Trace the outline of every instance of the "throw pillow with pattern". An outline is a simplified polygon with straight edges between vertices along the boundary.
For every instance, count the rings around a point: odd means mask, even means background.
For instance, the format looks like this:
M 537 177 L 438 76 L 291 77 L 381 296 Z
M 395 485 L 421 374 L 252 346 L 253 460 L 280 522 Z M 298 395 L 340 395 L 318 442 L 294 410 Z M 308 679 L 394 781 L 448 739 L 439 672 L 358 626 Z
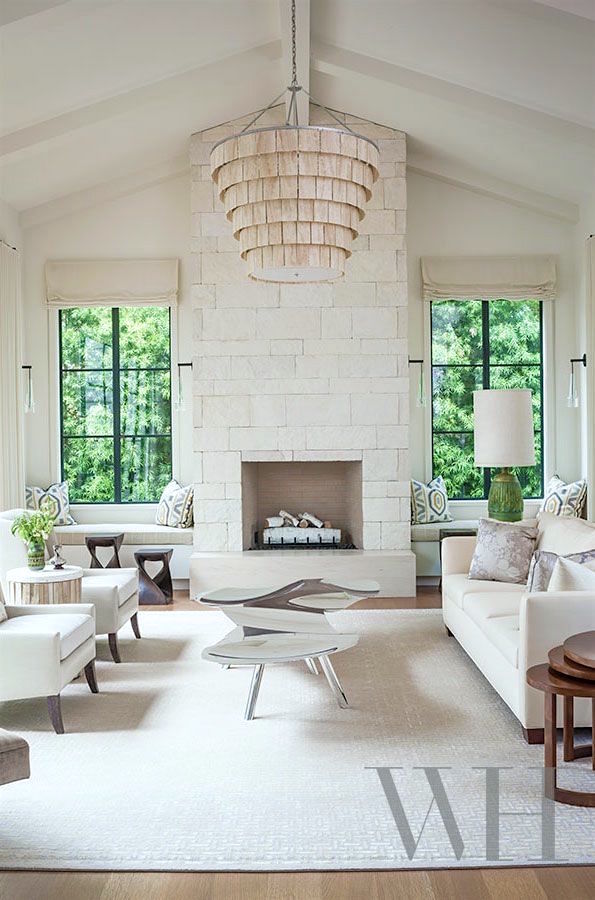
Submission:
M 479 523 L 476 545 L 468 577 L 473 580 L 485 580 L 509 583 L 526 584 L 537 537 L 537 528 L 518 524 L 500 522 L 495 520 L 481 519 Z
M 561 556 L 551 551 L 537 550 L 534 554 L 531 563 L 527 584 L 528 591 L 539 592 L 547 591 L 553 571 L 558 559 L 566 559 L 580 565 L 585 565 L 588 569 L 595 570 L 595 550 L 584 551 L 569 555 Z
M 36 486 L 26 486 L 25 490 L 26 506 L 27 510 L 37 510 L 41 509 L 53 513 L 55 525 L 74 525 L 77 521 L 70 515 L 68 482 L 61 482 L 50 485 L 46 490 Z
M 174 478 L 166 487 L 162 493 L 159 503 L 155 519 L 156 524 L 179 528 L 186 528 L 193 525 L 193 485 L 182 486 Z
M 544 498 L 540 511 L 566 517 L 580 517 L 586 500 L 587 484 L 585 478 L 571 483 L 565 483 L 556 475 L 549 480 L 546 488 Z
M 411 481 L 411 498 L 412 524 L 423 524 L 452 521 L 452 517 L 449 512 L 446 486 L 442 477 L 438 476 L 427 484 L 413 479 Z

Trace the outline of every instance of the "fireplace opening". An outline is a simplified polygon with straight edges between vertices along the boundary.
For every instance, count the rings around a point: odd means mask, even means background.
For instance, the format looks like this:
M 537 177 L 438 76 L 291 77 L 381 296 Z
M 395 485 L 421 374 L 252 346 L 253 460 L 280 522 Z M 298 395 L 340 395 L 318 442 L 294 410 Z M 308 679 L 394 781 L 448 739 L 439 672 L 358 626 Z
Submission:
M 362 547 L 363 518 L 362 513 L 362 484 L 361 461 L 242 462 L 242 497 L 243 549 L 356 549 Z

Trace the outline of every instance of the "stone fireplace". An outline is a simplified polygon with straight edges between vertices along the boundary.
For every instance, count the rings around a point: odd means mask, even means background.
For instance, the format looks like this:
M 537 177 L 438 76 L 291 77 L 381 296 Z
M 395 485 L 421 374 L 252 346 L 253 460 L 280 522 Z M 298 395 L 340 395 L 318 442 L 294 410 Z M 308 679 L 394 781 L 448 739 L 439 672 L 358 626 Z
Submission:
M 333 283 L 281 284 L 251 282 L 210 177 L 209 154 L 214 142 L 239 130 L 249 119 L 243 119 L 194 135 L 191 140 L 194 351 L 193 413 L 195 464 L 195 551 L 191 565 L 192 593 L 221 585 L 218 578 L 244 585 L 251 579 L 259 585 L 273 580 L 271 560 L 287 553 L 252 550 L 254 526 L 262 519 L 292 505 L 340 523 L 349 531 L 357 550 L 325 550 L 325 575 L 333 555 L 336 577 L 373 578 L 379 570 L 392 573 L 383 593 L 412 594 L 414 589 L 414 564 L 409 535 L 409 395 L 407 325 L 406 210 L 405 134 L 349 116 L 345 117 L 352 129 L 377 141 L 380 148 L 380 173 L 343 277 Z M 290 568 L 279 569 L 279 580 L 312 575 L 313 558 L 324 551 L 286 551 L 294 554 Z M 282 123 L 285 111 L 280 108 L 268 112 L 262 124 Z M 311 109 L 312 122 L 321 123 L 321 110 Z

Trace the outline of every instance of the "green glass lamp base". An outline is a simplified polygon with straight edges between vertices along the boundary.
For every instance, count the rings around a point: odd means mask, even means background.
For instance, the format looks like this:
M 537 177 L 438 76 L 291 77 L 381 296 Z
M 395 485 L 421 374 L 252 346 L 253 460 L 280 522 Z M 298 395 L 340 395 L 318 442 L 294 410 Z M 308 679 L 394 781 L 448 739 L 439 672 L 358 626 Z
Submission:
M 488 516 L 493 519 L 508 522 L 520 521 L 523 517 L 524 508 L 521 487 L 518 477 L 507 468 L 503 468 L 492 478 L 488 501 Z

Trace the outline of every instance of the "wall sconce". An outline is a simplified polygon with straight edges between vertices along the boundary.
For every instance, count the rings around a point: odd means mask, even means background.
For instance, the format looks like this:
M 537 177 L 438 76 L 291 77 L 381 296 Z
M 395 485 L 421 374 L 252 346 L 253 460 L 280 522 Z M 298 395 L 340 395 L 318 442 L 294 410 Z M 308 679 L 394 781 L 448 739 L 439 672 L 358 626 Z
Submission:
M 185 393 L 183 387 L 182 374 L 181 370 L 184 368 L 189 368 L 192 370 L 193 366 L 193 362 L 177 363 L 178 371 L 176 397 L 174 403 L 174 407 L 177 412 L 182 412 L 186 410 L 186 404 Z
M 32 373 L 32 365 L 22 365 L 21 369 L 27 372 L 26 379 L 24 397 L 24 413 L 35 413 L 35 406 L 33 390 Z
M 567 400 L 568 407 L 573 408 L 579 408 L 579 399 L 574 368 L 575 363 L 581 363 L 585 368 L 587 365 L 587 358 L 585 353 L 581 358 L 571 358 L 570 361 L 571 368 L 569 386 L 569 390 Z
M 424 359 L 413 359 L 409 358 L 409 366 L 416 365 L 420 365 L 418 385 L 416 400 L 416 407 L 425 407 L 427 401 L 425 388 L 424 365 Z

